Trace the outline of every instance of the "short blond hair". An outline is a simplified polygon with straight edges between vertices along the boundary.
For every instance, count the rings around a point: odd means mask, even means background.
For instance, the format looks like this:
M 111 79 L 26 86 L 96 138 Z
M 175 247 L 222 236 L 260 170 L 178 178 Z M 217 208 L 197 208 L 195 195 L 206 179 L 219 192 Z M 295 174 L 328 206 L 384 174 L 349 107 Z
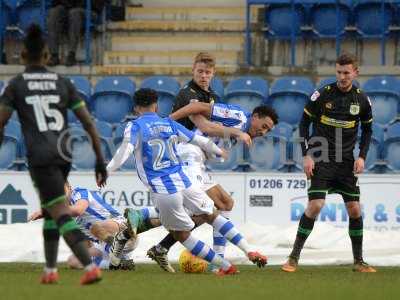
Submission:
M 214 56 L 211 54 L 207 52 L 200 52 L 195 56 L 194 60 L 194 64 L 198 63 L 202 63 L 206 64 L 207 67 L 214 68 L 216 64 L 216 60 Z

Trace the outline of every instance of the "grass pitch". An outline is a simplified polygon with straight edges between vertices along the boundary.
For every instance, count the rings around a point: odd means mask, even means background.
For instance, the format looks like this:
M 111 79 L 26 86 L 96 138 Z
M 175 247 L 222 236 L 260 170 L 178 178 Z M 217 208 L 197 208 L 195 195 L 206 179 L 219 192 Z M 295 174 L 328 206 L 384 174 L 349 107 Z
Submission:
M 67 269 L 64 265 L 59 268 L 60 276 L 60 281 L 57 285 L 43 286 L 38 283 L 42 268 L 41 264 L 17 263 L 2 263 L 0 267 L 0 300 L 25 300 L 29 299 L 50 300 L 99 300 L 103 299 L 112 300 L 127 299 L 131 300 L 152 299 L 168 300 L 225 299 L 268 299 L 273 300 L 298 299 L 317 300 L 336 299 L 344 300 L 369 299 L 400 299 L 400 268 L 378 268 L 378 273 L 372 274 L 353 273 L 350 266 L 302 267 L 296 273 L 290 274 L 283 272 L 276 266 L 259 269 L 253 266 L 239 266 L 240 274 L 236 276 L 227 276 L 220 278 L 210 273 L 202 274 L 169 274 L 163 271 L 156 265 L 138 265 L 135 271 L 104 271 L 103 276 L 103 281 L 95 285 L 82 287 L 78 284 L 82 272 Z

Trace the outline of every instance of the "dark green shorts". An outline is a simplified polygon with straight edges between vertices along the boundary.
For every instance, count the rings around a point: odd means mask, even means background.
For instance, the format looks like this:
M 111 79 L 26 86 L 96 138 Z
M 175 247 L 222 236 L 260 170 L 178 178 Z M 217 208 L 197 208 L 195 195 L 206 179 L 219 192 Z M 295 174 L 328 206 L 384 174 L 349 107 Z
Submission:
M 341 163 L 333 162 L 319 162 L 315 164 L 314 174 L 311 178 L 311 185 L 308 190 L 308 194 L 309 200 L 321 199 L 325 199 L 327 193 L 336 193 L 342 195 L 344 202 L 355 201 L 359 201 L 360 191 L 358 183 L 358 178 L 353 174 L 354 161 L 339 162 Z
M 52 165 L 37 167 L 30 167 L 29 170 L 32 181 L 39 194 L 40 199 L 42 208 L 52 207 L 52 205 L 65 200 L 65 196 L 64 185 L 67 179 L 71 166 L 70 164 L 65 164 L 63 165 Z

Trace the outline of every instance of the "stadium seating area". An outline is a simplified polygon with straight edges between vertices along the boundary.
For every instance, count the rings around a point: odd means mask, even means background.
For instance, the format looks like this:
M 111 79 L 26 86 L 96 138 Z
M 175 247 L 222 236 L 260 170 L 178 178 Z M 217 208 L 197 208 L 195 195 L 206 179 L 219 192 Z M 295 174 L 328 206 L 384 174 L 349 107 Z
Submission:
M 335 80 L 331 78 L 325 79 L 316 84 L 306 77 L 280 77 L 270 84 L 261 77 L 247 76 L 249 77 L 239 77 L 230 81 L 225 88 L 220 78 L 215 78 L 213 83 L 222 102 L 239 104 L 251 111 L 256 105 L 267 104 L 274 106 L 280 117 L 280 123 L 265 137 L 255 139 L 253 148 L 249 149 L 240 144 L 233 145 L 230 158 L 224 162 L 210 161 L 207 166 L 214 171 L 277 171 L 296 172 L 301 171 L 302 165 L 301 149 L 298 140 L 298 124 L 302 115 L 304 105 L 314 89 Z M 96 121 L 96 125 L 101 137 L 102 147 L 107 160 L 111 159 L 122 140 L 126 119 L 130 114 L 134 105 L 131 100 L 137 86 L 130 78 L 122 76 L 103 77 L 93 88 L 90 81 L 83 76 L 71 76 L 71 81 L 76 87 L 80 95 L 86 102 Z M 368 172 L 400 172 L 400 122 L 397 122 L 400 99 L 400 81 L 397 77 L 377 76 L 366 81 L 361 87 L 370 97 L 373 104 L 373 113 L 375 120 L 373 137 L 366 165 Z M 26 169 L 20 126 L 17 118 L 14 114 L 5 131 L 5 142 L 0 151 L 0 169 Z M 73 167 L 78 170 L 92 169 L 94 163 L 94 156 L 87 138 L 81 126 L 70 111 L 69 118 L 73 144 Z M 159 113 L 165 116 L 171 112 L 180 85 L 175 78 L 164 76 L 152 76 L 142 81 L 140 87 L 148 87 L 159 91 Z M 120 169 L 132 171 L 135 167 L 134 161 L 130 160 Z M 358 144 L 355 150 L 356 155 L 358 150 Z M 0 81 L 0 88 L 4 83 Z
M 299 38 L 306 39 L 336 39 L 336 52 L 340 52 L 341 41 L 343 38 L 366 39 L 379 39 L 381 43 L 381 64 L 385 64 L 385 40 L 399 34 L 399 22 L 400 2 L 395 0 L 391 1 L 383 0 L 320 0 L 316 1 L 310 0 L 247 0 L 248 5 L 255 4 L 259 5 L 262 4 L 266 5 L 264 22 L 265 28 L 265 37 L 269 39 L 287 40 L 291 40 L 292 54 L 292 64 L 295 64 L 294 58 L 295 54 L 295 40 Z

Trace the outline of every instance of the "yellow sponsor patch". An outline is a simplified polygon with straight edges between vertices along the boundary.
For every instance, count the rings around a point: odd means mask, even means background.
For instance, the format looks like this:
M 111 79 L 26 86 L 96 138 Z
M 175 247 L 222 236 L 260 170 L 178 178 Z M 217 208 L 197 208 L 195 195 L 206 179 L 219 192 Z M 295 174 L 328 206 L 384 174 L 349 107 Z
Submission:
M 335 127 L 342 128 L 352 128 L 354 127 L 356 122 L 354 121 L 346 121 L 330 118 L 322 114 L 320 122 L 323 124 Z

